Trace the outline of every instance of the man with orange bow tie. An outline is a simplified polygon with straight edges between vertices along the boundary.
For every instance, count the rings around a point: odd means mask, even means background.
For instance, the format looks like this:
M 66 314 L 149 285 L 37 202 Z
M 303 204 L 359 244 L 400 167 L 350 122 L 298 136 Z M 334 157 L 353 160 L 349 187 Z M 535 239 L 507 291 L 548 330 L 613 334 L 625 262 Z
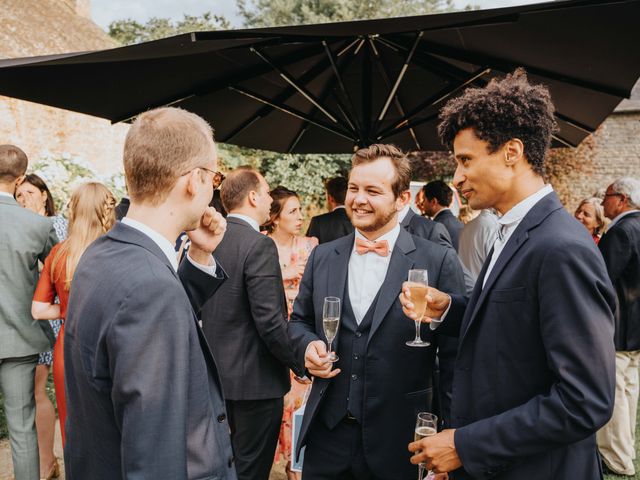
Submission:
M 373 145 L 355 152 L 344 206 L 356 230 L 353 234 L 316 247 L 308 261 L 289 325 L 289 331 L 298 359 L 315 378 L 306 408 L 296 454 L 306 445 L 302 476 L 305 480 L 334 479 L 417 479 L 417 468 L 409 463 L 406 441 L 413 438 L 417 412 L 431 411 L 432 391 L 432 369 L 436 352 L 435 347 L 416 348 L 405 344 L 416 335 L 414 323 L 404 318 L 398 296 L 410 269 L 427 269 L 430 286 L 452 293 L 465 292 L 463 273 L 454 251 L 410 234 L 399 226 L 398 214 L 409 201 L 411 172 L 409 161 L 401 151 L 391 145 Z M 322 314 L 324 298 L 330 296 L 341 298 L 340 326 L 333 347 L 340 359 L 335 363 L 330 362 L 323 332 Z M 422 338 L 428 340 L 433 332 L 423 326 Z

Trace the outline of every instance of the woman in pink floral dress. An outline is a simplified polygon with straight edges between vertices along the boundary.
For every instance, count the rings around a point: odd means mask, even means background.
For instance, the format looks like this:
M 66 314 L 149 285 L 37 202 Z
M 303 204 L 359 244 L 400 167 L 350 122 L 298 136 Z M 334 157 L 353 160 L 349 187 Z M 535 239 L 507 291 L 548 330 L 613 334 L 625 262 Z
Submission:
M 268 235 L 273 239 L 277 246 L 288 308 L 288 315 L 291 315 L 294 301 L 298 293 L 300 281 L 307 261 L 313 248 L 319 244 L 317 238 L 300 235 L 303 220 L 299 198 L 295 192 L 284 187 L 279 186 L 270 192 L 273 202 L 271 207 L 270 218 L 266 225 Z M 290 391 L 285 397 L 283 418 L 278 447 L 276 453 L 276 461 L 284 457 L 287 461 L 286 473 L 289 480 L 300 478 L 296 473 L 290 471 L 291 459 L 291 426 L 293 412 L 301 406 L 309 381 L 298 379 L 292 374 L 292 387 Z

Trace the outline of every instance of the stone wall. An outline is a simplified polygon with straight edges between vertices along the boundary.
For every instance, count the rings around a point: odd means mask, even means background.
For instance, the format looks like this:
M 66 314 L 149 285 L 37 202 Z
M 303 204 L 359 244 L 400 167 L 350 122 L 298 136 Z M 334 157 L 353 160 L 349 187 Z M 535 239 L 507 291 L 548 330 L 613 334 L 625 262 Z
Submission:
M 568 210 L 573 212 L 580 200 L 604 189 L 617 178 L 624 176 L 634 176 L 640 179 L 640 111 L 626 111 L 613 113 L 592 136 L 587 137 L 576 149 L 555 149 L 549 160 L 548 175 L 551 182 Z

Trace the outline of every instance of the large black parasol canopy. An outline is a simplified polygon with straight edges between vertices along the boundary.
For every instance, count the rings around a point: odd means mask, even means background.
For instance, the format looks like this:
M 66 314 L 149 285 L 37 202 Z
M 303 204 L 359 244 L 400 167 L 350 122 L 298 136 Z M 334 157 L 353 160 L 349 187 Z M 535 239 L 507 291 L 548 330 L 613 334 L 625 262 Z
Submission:
M 554 146 L 575 146 L 597 127 L 630 92 L 640 74 L 640 0 L 597 1 L 573 0 L 498 9 L 377 20 L 230 31 L 199 32 L 117 49 L 0 61 L 0 94 L 105 118 L 115 122 L 128 121 L 144 110 L 165 105 L 178 106 L 202 115 L 215 127 L 217 140 L 248 147 L 295 153 L 344 153 L 374 142 L 394 143 L 409 150 L 437 150 L 442 148 L 436 136 L 437 115 L 444 102 L 469 85 L 483 85 L 492 78 L 524 66 L 533 82 L 545 83 L 553 94 L 560 131 L 554 139 Z

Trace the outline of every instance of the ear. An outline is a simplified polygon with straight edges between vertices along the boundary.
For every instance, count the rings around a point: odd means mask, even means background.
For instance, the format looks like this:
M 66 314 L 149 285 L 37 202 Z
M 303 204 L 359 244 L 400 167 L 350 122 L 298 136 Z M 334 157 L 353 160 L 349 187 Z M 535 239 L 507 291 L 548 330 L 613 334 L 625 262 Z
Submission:
M 248 201 L 250 206 L 252 207 L 256 207 L 258 205 L 257 192 L 255 191 L 250 191 L 247 197 L 247 201 Z
M 16 188 L 22 184 L 25 180 L 26 178 L 26 174 L 24 174 L 20 176 L 16 179 Z
M 202 182 L 200 176 L 199 169 L 194 169 L 188 174 L 186 184 L 186 188 L 188 195 L 192 197 L 196 195 L 199 189 Z
M 407 190 L 400 193 L 396 200 L 396 211 L 400 211 L 409 203 L 411 199 L 411 195 L 410 190 Z
M 505 165 L 510 166 L 515 166 L 516 163 L 524 159 L 524 145 L 520 139 L 515 138 L 506 142 L 503 147 L 505 158 Z

